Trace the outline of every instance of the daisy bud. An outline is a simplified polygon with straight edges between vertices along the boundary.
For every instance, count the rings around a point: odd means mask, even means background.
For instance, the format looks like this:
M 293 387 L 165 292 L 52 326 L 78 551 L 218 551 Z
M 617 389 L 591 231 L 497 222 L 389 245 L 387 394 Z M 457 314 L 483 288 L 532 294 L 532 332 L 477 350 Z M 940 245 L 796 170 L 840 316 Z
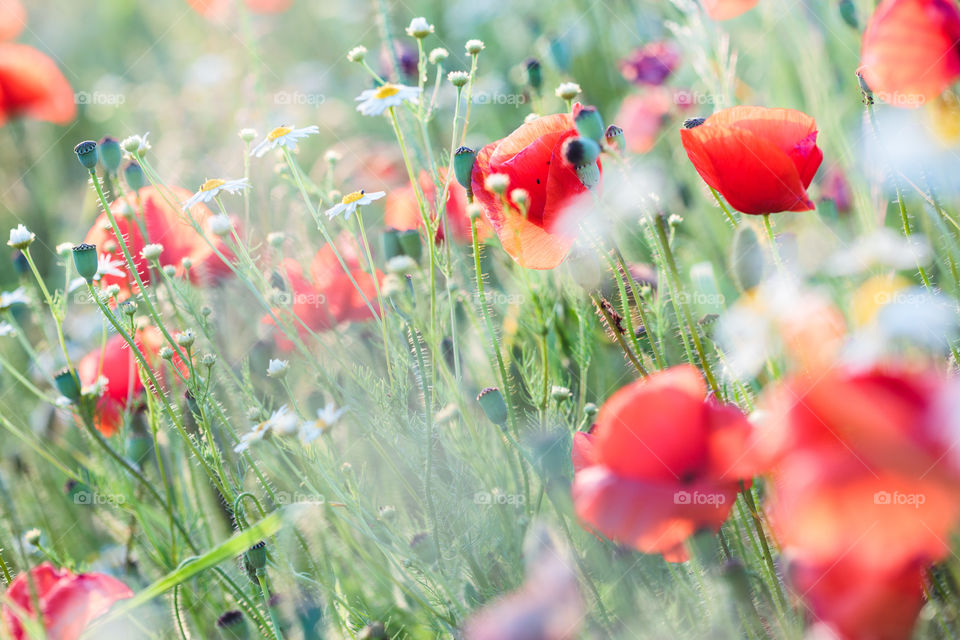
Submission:
M 447 76 L 449 82 L 454 86 L 458 88 L 462 87 L 468 83 L 469 79 L 469 74 L 464 71 L 451 71 Z
M 596 404 L 592 403 L 586 403 L 583 408 L 584 415 L 588 418 L 592 418 L 594 416 L 598 413 L 598 408 Z
M 99 265 L 98 260 L 97 249 L 94 244 L 83 243 L 72 248 L 74 263 L 77 273 L 89 283 L 91 283 L 97 274 Z
M 350 50 L 347 54 L 347 59 L 352 62 L 359 63 L 363 61 L 367 53 L 367 49 L 363 46 L 357 46 Z
M 281 248 L 286 238 L 285 234 L 282 232 L 272 232 L 267 235 L 267 241 L 269 245 L 277 249 Z
M 561 84 L 556 88 L 555 93 L 556 96 L 566 101 L 571 101 L 577 97 L 582 91 L 578 83 L 571 82 L 566 82 Z
M 69 242 L 65 242 L 57 245 L 55 248 L 56 253 L 61 256 L 64 257 L 70 253 L 74 245 Z
M 9 237 L 8 246 L 22 251 L 31 245 L 34 241 L 36 236 L 31 232 L 22 224 L 18 224 L 17 227 L 10 230 Z
M 81 390 L 78 379 L 71 369 L 66 368 L 59 371 L 55 376 L 54 381 L 59 393 L 74 403 L 80 399 L 81 395 Z
M 398 234 L 398 238 L 403 254 L 419 262 L 422 255 L 422 247 L 419 230 L 415 229 L 400 231 Z
M 378 508 L 378 512 L 380 519 L 389 521 L 394 519 L 396 516 L 396 508 L 391 505 L 384 505 Z
M 540 62 L 534 58 L 530 58 L 526 61 L 525 65 L 527 76 L 527 83 L 535 90 L 539 93 L 542 87 L 542 70 Z
M 117 140 L 111 137 L 107 136 L 100 140 L 98 147 L 99 149 L 99 161 L 102 167 L 110 174 L 114 174 L 119 168 L 123 158 L 123 152 Z
M 376 621 L 365 626 L 360 632 L 358 636 L 358 640 L 388 640 L 389 636 L 386 631 L 385 626 L 382 622 Z
M 246 143 L 250 143 L 257 138 L 257 131 L 252 128 L 244 128 L 240 130 L 238 134 L 242 141 Z
M 120 310 L 125 316 L 131 317 L 135 315 L 137 310 L 136 305 L 129 301 L 125 301 L 119 305 Z
M 118 296 L 120 292 L 120 287 L 116 284 L 111 284 L 103 290 L 104 295 L 109 299 Z
M 172 360 L 174 353 L 172 349 L 168 346 L 164 346 L 159 350 L 159 354 L 161 358 L 168 361 Z
M 166 277 L 172 278 L 176 276 L 176 268 L 172 265 L 167 265 L 163 266 L 163 271 Z
M 563 401 L 568 399 L 572 397 L 572 393 L 570 389 L 566 387 L 554 385 L 551 389 L 551 394 L 552 398 L 558 401 Z
M 74 150 L 80 163 L 88 170 L 94 170 L 98 161 L 98 157 L 97 142 L 90 140 L 79 143 L 75 146 Z
M 188 257 L 185 257 L 181 259 L 181 265 L 183 266 L 184 270 L 188 271 L 191 269 L 192 265 L 192 259 Z
M 208 224 L 211 232 L 215 235 L 222 237 L 226 236 L 230 233 L 233 225 L 228 215 L 221 214 L 211 217 Z
M 438 64 L 445 60 L 449 57 L 449 53 L 446 49 L 442 48 L 436 48 L 431 50 L 428 56 L 428 60 L 430 64 Z
M 223 637 L 238 640 L 248 640 L 249 636 L 249 631 L 241 611 L 237 610 L 231 610 L 220 616 L 216 621 L 216 625 Z
M 478 55 L 485 47 L 484 42 L 478 39 L 472 39 L 465 42 L 465 47 L 466 53 L 472 56 Z
M 209 317 L 212 313 L 212 308 L 208 306 L 204 305 L 201 309 L 201 313 L 205 318 Z
M 476 154 L 474 150 L 465 146 L 461 146 L 455 152 L 453 160 L 454 170 L 455 176 L 459 184 L 470 194 L 472 189 L 472 173 L 475 162 Z
M 580 167 L 595 163 L 600 151 L 599 145 L 591 139 L 582 137 L 568 138 L 564 143 L 562 149 L 562 153 L 565 160 L 571 165 L 575 167 Z
M 289 370 L 289 362 L 285 360 L 275 359 L 271 359 L 268 364 L 267 373 L 266 371 L 268 377 L 281 379 L 285 377 Z
M 266 543 L 261 540 L 247 550 L 245 556 L 248 566 L 257 572 L 262 572 L 266 566 L 267 558 Z
M 530 195 L 527 190 L 520 188 L 515 188 L 510 193 L 510 197 L 513 202 L 518 205 L 522 207 L 529 203 Z
M 386 270 L 390 273 L 398 275 L 405 275 L 413 272 L 417 270 L 417 264 L 415 260 L 409 256 L 405 255 L 398 255 L 388 260 L 386 266 Z
M 393 274 L 389 273 L 382 279 L 381 288 L 383 296 L 387 298 L 391 298 L 402 295 L 405 290 L 405 283 L 402 281 L 406 279 Z
M 510 182 L 508 175 L 500 173 L 492 173 L 485 178 L 484 186 L 486 190 L 496 194 L 502 194 L 506 192 Z
M 201 356 L 200 360 L 200 364 L 204 367 L 211 368 L 216 364 L 217 358 L 215 354 L 210 353 L 206 353 Z
M 756 233 L 748 224 L 738 226 L 730 247 L 729 268 L 734 281 L 738 288 L 742 292 L 752 289 L 763 280 L 766 260 Z
M 150 134 L 145 134 L 144 136 L 134 135 L 124 139 L 121 143 L 122 148 L 130 154 L 136 157 L 144 155 L 151 147 L 146 138 Z
M 189 349 L 195 343 L 196 335 L 190 328 L 182 332 L 178 332 L 174 337 L 178 345 L 187 349 Z
M 325 152 L 324 159 L 328 164 L 333 165 L 337 164 L 342 158 L 342 154 L 338 151 L 332 149 Z
M 502 427 L 507 424 L 508 416 L 508 411 L 503 397 L 499 389 L 493 387 L 482 389 L 478 396 L 477 400 L 486 416 L 492 423 Z
M 412 37 L 419 39 L 423 39 L 434 32 L 434 26 L 428 23 L 425 17 L 417 17 L 412 19 L 405 32 Z
M 132 207 L 128 204 L 126 200 L 120 200 L 111 208 L 117 208 L 114 212 L 115 217 L 121 218 L 125 218 L 130 216 L 133 212 Z
M 581 109 L 574 119 L 575 126 L 580 136 L 600 143 L 605 137 L 605 129 L 602 118 L 596 108 L 587 106 Z
M 392 258 L 396 256 L 402 255 L 402 249 L 399 240 L 399 232 L 395 229 L 387 228 L 382 235 L 382 243 L 383 253 L 388 261 Z
M 685 119 L 681 126 L 685 129 L 692 129 L 697 127 L 701 125 L 705 122 L 706 118 L 702 117 L 695 117 L 691 118 Z
M 134 161 L 131 161 L 123 168 L 124 178 L 129 188 L 134 191 L 138 191 L 147 183 L 142 169 L 138 163 Z
M 466 212 L 468 217 L 471 221 L 475 221 L 481 217 L 483 213 L 483 209 L 480 205 L 475 203 L 471 203 L 467 208 Z
M 141 255 L 143 259 L 149 262 L 154 262 L 158 260 L 164 249 L 163 245 L 158 243 L 152 243 L 146 245 L 141 251 Z
M 608 147 L 620 153 L 625 152 L 625 139 L 623 130 L 619 127 L 615 125 L 609 125 L 605 132 L 605 141 Z

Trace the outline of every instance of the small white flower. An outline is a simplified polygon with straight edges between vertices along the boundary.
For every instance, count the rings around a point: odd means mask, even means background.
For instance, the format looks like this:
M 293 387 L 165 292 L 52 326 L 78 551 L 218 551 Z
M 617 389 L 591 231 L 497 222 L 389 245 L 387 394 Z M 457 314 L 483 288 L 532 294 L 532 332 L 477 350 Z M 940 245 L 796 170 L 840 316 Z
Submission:
M 35 234 L 31 232 L 22 224 L 18 224 L 18 226 L 10 230 L 8 246 L 21 250 L 27 248 L 35 239 Z
M 162 253 L 164 249 L 163 245 L 158 243 L 152 243 L 144 246 L 144 247 L 141 251 L 141 256 L 148 261 L 153 261 L 158 259 Z
M 216 179 L 208 179 L 202 184 L 197 192 L 186 201 L 182 208 L 184 212 L 198 203 L 206 203 L 216 198 L 222 193 L 235 194 L 246 189 L 252 188 L 247 178 L 244 178 L 230 180 Z
M 113 260 L 110 254 L 103 253 L 99 256 L 97 272 L 93 279 L 99 281 L 103 276 L 125 277 L 125 272 L 119 267 L 125 264 L 123 260 Z
M 303 442 L 309 443 L 316 439 L 329 430 L 333 425 L 337 423 L 344 413 L 346 408 L 337 409 L 335 405 L 331 402 L 326 404 L 324 408 L 317 411 L 317 419 L 314 421 L 307 421 L 301 427 L 300 435 Z
M 217 214 L 209 219 L 208 223 L 208 227 L 213 234 L 222 237 L 228 235 L 231 231 L 233 227 L 233 223 L 229 216 L 221 214 Z
M 257 133 L 255 129 L 251 128 L 244 128 L 239 131 L 238 135 L 244 142 L 248 143 L 253 141 L 257 137 Z
M 467 54 L 472 56 L 480 53 L 485 47 L 484 42 L 478 39 L 470 39 L 465 44 L 465 50 Z
M 379 199 L 385 196 L 385 192 L 381 191 L 367 194 L 365 191 L 361 190 L 343 196 L 342 201 L 325 211 L 326 215 L 331 219 L 342 213 L 346 219 L 355 212 L 358 206 L 365 206 L 370 204 L 375 200 Z
M 349 61 L 358 63 L 363 61 L 367 53 L 367 48 L 361 45 L 353 48 L 347 53 L 347 57 Z
M 263 439 L 272 431 L 282 435 L 295 432 L 298 426 L 298 420 L 296 414 L 290 412 L 287 405 L 283 405 L 271 414 L 269 418 L 257 424 L 247 433 L 241 436 L 241 441 L 233 450 L 239 454 L 249 448 L 252 443 Z
M 319 127 L 315 125 L 299 129 L 292 126 L 285 126 L 276 127 L 267 135 L 265 139 L 256 145 L 251 151 L 251 156 L 261 157 L 271 150 L 280 147 L 286 147 L 292 151 L 296 149 L 297 140 L 319 133 Z
M 29 300 L 25 287 L 20 287 L 12 291 L 6 291 L 0 292 L 0 311 L 7 311 L 15 304 L 28 304 Z
M 287 372 L 289 368 L 289 362 L 285 360 L 275 359 L 271 359 L 268 364 L 267 373 L 267 377 L 278 378 L 283 377 Z
M 431 50 L 428 56 L 428 60 L 430 64 L 437 64 L 445 60 L 449 57 L 449 52 L 445 48 L 439 47 Z
M 123 149 L 132 155 L 141 156 L 147 151 L 151 149 L 151 146 L 147 139 L 149 135 L 149 131 L 142 136 L 134 135 L 125 138 L 120 144 Z
M 406 33 L 412 37 L 420 39 L 424 38 L 434 32 L 434 26 L 430 24 L 424 17 L 416 17 L 411 20 L 409 25 L 406 29 Z
M 12 336 L 16 334 L 16 330 L 10 323 L 4 322 L 0 322 L 0 337 L 5 337 Z
M 420 91 L 419 87 L 411 87 L 398 84 L 386 83 L 376 89 L 365 90 L 356 100 L 360 102 L 356 109 L 362 114 L 369 116 L 380 115 L 389 108 L 399 106 L 405 101 L 415 104 L 419 102 Z
M 487 191 L 498 194 L 502 194 L 506 192 L 510 182 L 509 175 L 501 173 L 491 173 L 485 178 L 484 187 Z
M 561 84 L 556 88 L 555 93 L 556 96 L 564 100 L 571 100 L 581 93 L 582 90 L 579 84 L 572 82 L 566 82 Z

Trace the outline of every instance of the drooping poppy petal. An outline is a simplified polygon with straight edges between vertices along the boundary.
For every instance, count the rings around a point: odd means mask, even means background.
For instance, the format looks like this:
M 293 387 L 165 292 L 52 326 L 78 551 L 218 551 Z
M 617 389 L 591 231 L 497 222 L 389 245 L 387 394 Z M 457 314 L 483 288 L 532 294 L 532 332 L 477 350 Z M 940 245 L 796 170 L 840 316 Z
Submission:
M 860 71 L 867 84 L 877 97 L 891 105 L 903 107 L 917 107 L 940 94 L 960 76 L 960 10 L 952 0 L 884 0 L 876 9 L 865 30 L 862 42 Z
M 9 40 L 18 36 L 25 26 L 27 18 L 26 10 L 20 0 L 0 0 L 0 40 Z
M 704 7 L 708 15 L 713 19 L 719 21 L 731 19 L 739 16 L 751 9 L 756 5 L 758 0 L 703 0 Z
M 69 83 L 51 58 L 30 46 L 13 43 L 0 43 L 0 125 L 10 118 L 24 117 L 48 121 L 57 124 L 65 124 L 73 120 L 76 114 L 75 95 Z

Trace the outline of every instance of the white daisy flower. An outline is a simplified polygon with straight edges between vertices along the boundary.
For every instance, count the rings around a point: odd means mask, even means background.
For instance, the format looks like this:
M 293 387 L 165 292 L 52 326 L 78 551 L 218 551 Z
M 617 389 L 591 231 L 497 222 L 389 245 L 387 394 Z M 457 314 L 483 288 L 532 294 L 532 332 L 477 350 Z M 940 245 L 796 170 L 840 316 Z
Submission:
M 35 239 L 35 234 L 31 232 L 22 224 L 18 224 L 18 226 L 10 230 L 9 237 L 8 246 L 21 250 L 27 248 Z
M 386 83 L 376 89 L 370 89 L 363 92 L 356 100 L 360 102 L 356 109 L 362 114 L 367 116 L 380 115 L 389 108 L 399 106 L 405 101 L 415 104 L 419 102 L 420 91 L 419 87 L 411 87 L 398 84 Z
M 302 138 L 319 133 L 319 127 L 315 125 L 298 129 L 294 127 L 285 125 L 275 128 L 267 135 L 265 139 L 256 145 L 251 151 L 251 156 L 261 157 L 269 151 L 278 147 L 286 147 L 292 151 L 296 149 L 297 141 Z
M 263 439 L 272 431 L 282 435 L 293 433 L 298 428 L 298 420 L 296 414 L 291 413 L 287 405 L 283 405 L 271 414 L 269 418 L 257 424 L 247 433 L 241 436 L 241 441 L 233 450 L 239 454 L 249 448 L 252 443 Z
M 205 203 L 209 202 L 217 197 L 222 193 L 235 194 L 251 187 L 247 178 L 242 178 L 233 180 L 213 179 L 208 179 L 201 185 L 198 191 L 185 202 L 182 209 L 185 211 L 198 203 Z
M 380 191 L 368 194 L 363 190 L 359 190 L 343 196 L 342 201 L 325 211 L 326 215 L 331 219 L 342 213 L 346 219 L 355 212 L 358 206 L 365 206 L 370 204 L 375 200 L 379 199 L 385 196 L 385 191 Z
M 0 322 L 0 337 L 5 337 L 12 336 L 16 334 L 16 330 L 10 323 L 4 322 Z
M 141 156 L 152 148 L 148 140 L 149 131 L 142 136 L 138 135 L 132 135 L 124 139 L 120 144 L 123 149 L 132 155 Z
M 346 408 L 337 409 L 332 402 L 327 404 L 324 408 L 317 411 L 317 419 L 314 421 L 307 421 L 301 426 L 300 435 L 303 442 L 310 443 L 328 431 L 342 416 L 346 410 Z
M 0 311 L 4 311 L 8 310 L 15 304 L 28 304 L 29 300 L 25 287 L 20 287 L 12 291 L 6 291 L 0 292 Z
M 97 272 L 93 279 L 98 281 L 104 276 L 125 277 L 125 273 L 120 267 L 126 263 L 122 260 L 113 260 L 109 254 L 104 253 L 99 256 Z

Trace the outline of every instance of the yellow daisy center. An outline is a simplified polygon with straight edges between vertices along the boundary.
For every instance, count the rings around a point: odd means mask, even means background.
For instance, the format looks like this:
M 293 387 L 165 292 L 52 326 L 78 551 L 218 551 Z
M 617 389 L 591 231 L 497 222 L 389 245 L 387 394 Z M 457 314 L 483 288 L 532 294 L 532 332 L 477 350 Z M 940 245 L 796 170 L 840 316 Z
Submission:
M 200 191 L 207 192 L 213 190 L 226 184 L 225 180 L 219 179 L 208 179 L 200 186 Z
M 399 87 L 395 86 L 391 84 L 385 84 L 379 88 L 374 95 L 375 98 L 380 99 L 384 99 L 393 96 L 399 92 Z
M 358 191 L 345 195 L 342 199 L 342 204 L 346 205 L 357 201 L 361 199 L 365 195 L 363 190 Z
M 292 127 L 282 126 L 276 128 L 269 133 L 266 140 L 273 141 L 279 138 L 288 134 L 293 130 Z

